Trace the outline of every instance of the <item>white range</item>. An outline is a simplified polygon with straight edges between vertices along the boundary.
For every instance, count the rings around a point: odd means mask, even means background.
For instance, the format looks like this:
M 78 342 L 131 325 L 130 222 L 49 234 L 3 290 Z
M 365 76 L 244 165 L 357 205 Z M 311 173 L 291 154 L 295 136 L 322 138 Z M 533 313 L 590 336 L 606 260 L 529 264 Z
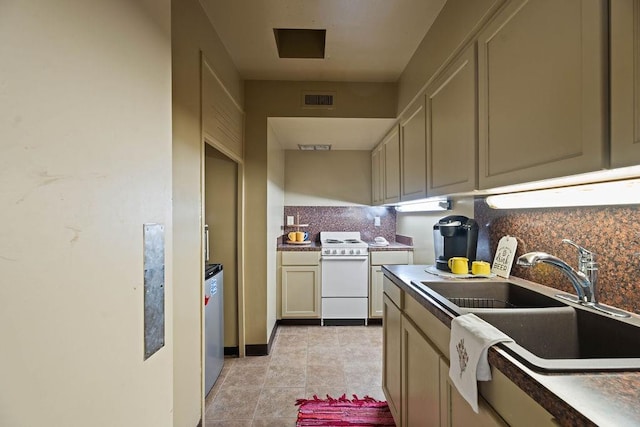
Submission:
M 321 246 L 321 261 L 322 325 L 326 325 L 325 319 L 331 319 L 330 324 L 340 324 L 342 320 L 349 324 L 355 319 L 362 319 L 366 326 L 368 317 L 368 283 L 369 261 L 368 244 L 362 241 L 360 232 L 320 232 Z

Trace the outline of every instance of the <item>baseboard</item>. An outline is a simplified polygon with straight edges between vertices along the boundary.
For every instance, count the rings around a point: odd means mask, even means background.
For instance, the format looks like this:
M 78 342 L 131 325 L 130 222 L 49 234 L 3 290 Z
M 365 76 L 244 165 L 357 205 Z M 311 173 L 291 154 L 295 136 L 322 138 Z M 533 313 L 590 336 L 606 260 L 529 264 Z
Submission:
M 233 347 L 224 347 L 224 356 L 238 356 L 239 354 L 239 347 L 237 346 Z
M 327 326 L 364 326 L 365 324 L 365 319 L 324 319 L 324 325 Z
M 254 344 L 252 345 L 245 345 L 245 355 L 248 356 L 264 356 L 268 355 L 268 344 Z
M 303 318 L 299 319 L 282 319 L 278 320 L 277 324 L 287 326 L 302 326 L 306 325 L 310 326 L 319 325 L 321 324 L 321 319 L 314 319 Z
M 197 425 L 197 427 L 202 427 L 202 419 L 200 419 Z
M 369 318 L 368 320 L 368 324 L 371 325 L 382 325 L 383 323 L 383 319 L 381 318 Z

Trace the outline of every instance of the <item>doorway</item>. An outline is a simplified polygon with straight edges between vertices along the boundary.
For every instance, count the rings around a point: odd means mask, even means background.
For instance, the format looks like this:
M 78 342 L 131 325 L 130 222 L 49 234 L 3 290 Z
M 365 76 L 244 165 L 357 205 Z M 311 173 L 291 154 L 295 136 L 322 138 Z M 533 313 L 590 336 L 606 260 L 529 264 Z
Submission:
M 238 197 L 239 193 L 238 178 L 238 163 L 207 143 L 205 143 L 204 172 L 204 223 L 208 225 L 209 232 L 208 236 L 209 258 L 208 263 L 218 263 L 223 265 L 224 277 L 224 343 L 225 355 L 239 355 L 239 347 L 238 302 L 239 298 L 238 285 L 239 281 L 238 262 Z

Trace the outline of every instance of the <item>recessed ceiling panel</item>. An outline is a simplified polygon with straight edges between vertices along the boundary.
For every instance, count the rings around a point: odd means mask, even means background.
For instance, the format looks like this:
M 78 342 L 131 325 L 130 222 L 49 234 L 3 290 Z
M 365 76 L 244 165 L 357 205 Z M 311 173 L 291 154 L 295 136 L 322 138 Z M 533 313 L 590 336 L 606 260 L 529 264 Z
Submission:
M 204 0 L 199 0 L 243 79 L 267 80 L 393 82 L 397 80 L 447 0 Z M 287 60 L 279 58 L 273 28 L 296 29 L 326 29 L 326 44 L 323 60 L 315 58 Z
M 286 150 L 298 150 L 300 145 L 309 145 L 314 146 L 331 145 L 331 150 L 371 150 L 384 136 L 395 123 L 395 119 L 349 118 L 310 118 L 288 117 L 273 117 L 268 119 L 268 123 L 281 147 Z
M 306 29 L 294 29 L 274 28 L 274 35 L 276 42 L 279 58 L 289 58 L 308 59 L 310 58 L 323 59 L 325 55 L 325 44 L 326 30 Z

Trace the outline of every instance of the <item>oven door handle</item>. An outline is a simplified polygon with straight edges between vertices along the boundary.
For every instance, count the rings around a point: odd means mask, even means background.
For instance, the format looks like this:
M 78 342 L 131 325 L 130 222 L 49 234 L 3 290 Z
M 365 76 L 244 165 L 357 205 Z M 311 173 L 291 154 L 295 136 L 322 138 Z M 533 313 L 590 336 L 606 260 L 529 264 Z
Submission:
M 321 256 L 321 260 L 330 261 L 338 260 L 343 261 L 364 261 L 368 260 L 368 255 L 364 255 L 366 256 Z

